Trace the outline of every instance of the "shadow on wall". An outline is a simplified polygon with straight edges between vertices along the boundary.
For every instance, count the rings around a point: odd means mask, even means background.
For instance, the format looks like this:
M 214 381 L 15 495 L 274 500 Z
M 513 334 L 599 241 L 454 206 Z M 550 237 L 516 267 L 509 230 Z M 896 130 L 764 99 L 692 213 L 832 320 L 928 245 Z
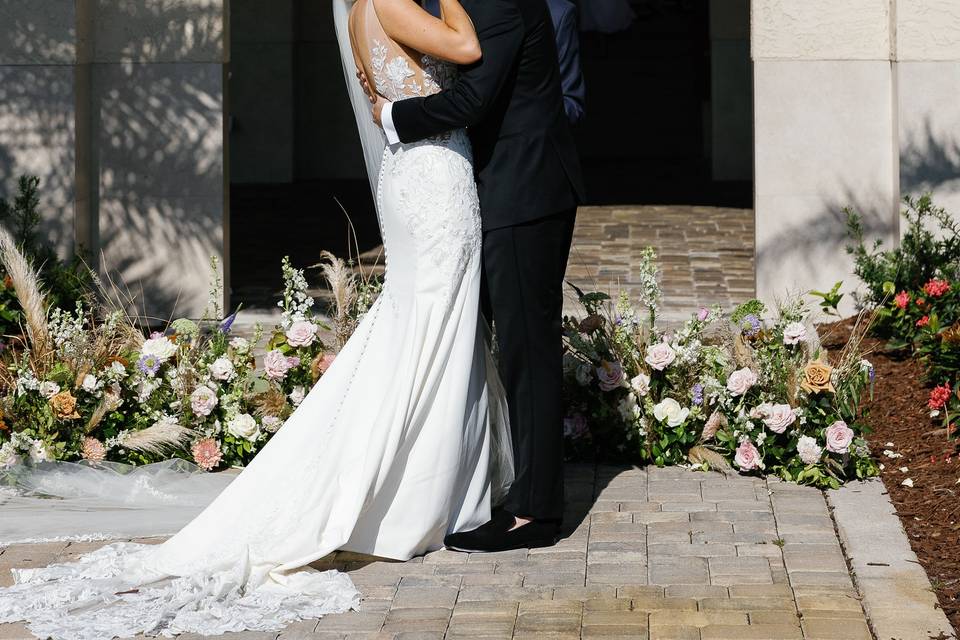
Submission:
M 922 130 L 916 131 L 910 136 L 900 154 L 900 180 L 903 193 L 913 193 L 936 192 L 944 188 L 949 191 L 960 192 L 960 145 L 956 140 L 942 141 L 937 139 L 929 116 L 924 119 Z
M 898 238 L 900 219 L 900 206 L 894 212 L 891 199 L 880 193 L 872 194 L 845 182 L 840 190 L 841 195 L 822 195 L 818 213 L 797 224 L 786 224 L 774 234 L 765 238 L 758 237 L 757 262 L 776 274 L 772 281 L 779 284 L 795 274 L 797 280 L 814 287 L 829 287 L 839 278 L 836 274 L 852 273 L 852 261 L 845 250 L 850 241 L 846 233 L 846 208 L 860 214 L 866 242 L 871 243 L 878 237 L 889 248 Z M 947 194 L 960 192 L 960 147 L 955 142 L 938 139 L 927 122 L 922 132 L 911 139 L 900 154 L 900 188 L 903 195 L 929 192 Z M 845 281 L 844 291 L 850 291 L 860 285 L 850 276 Z
M 77 15 L 66 25 L 42 17 L 30 22 L 19 8 L 14 20 L 4 20 L 0 33 L 22 58 L 16 66 L 0 66 L 0 169 L 4 187 L 10 188 L 16 175 L 29 172 L 42 178 L 51 237 L 61 246 L 73 247 L 74 205 L 84 190 L 75 187 L 87 174 L 97 208 L 91 217 L 103 256 L 102 266 L 144 301 L 139 306 L 146 316 L 166 318 L 170 313 L 199 315 L 207 302 L 210 255 L 223 255 L 224 186 L 223 181 L 223 79 L 224 13 L 220 0 L 154 3 L 120 0 L 111 2 L 77 2 Z M 95 64 L 72 66 L 77 59 Z

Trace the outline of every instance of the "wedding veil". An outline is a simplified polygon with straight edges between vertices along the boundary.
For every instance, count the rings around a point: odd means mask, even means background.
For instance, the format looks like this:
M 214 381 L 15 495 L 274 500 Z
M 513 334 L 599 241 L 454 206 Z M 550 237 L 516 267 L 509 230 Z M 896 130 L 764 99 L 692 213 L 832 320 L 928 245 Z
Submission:
M 370 102 L 356 78 L 356 67 L 349 36 L 348 17 L 353 0 L 332 0 L 334 22 L 344 76 L 350 100 L 354 113 L 364 158 L 367 173 L 375 203 L 377 194 L 377 183 L 383 152 L 386 145 L 385 135 L 380 127 L 373 122 Z

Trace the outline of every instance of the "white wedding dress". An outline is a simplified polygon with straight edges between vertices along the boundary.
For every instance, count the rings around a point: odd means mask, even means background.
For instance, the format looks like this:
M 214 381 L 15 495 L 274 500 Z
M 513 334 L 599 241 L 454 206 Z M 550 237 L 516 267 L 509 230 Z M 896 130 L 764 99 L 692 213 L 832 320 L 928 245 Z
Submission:
M 34 635 L 62 640 L 89 640 L 145 634 L 166 636 L 187 632 L 211 635 L 240 630 L 276 630 L 293 621 L 356 608 L 360 596 L 346 573 L 311 570 L 307 565 L 339 549 L 404 560 L 441 546 L 446 533 L 478 526 L 489 519 L 492 502 L 509 487 L 513 471 L 503 394 L 492 367 L 479 315 L 481 227 L 468 138 L 463 130 L 439 138 L 388 148 L 383 153 L 376 194 L 387 265 L 384 290 L 326 374 L 260 454 L 199 516 L 161 546 L 114 543 L 71 563 L 15 571 L 16 585 L 0 590 L 0 622 L 26 621 Z M 437 92 L 452 78 L 452 68 L 428 58 L 413 59 L 384 35 L 372 11 L 369 43 L 378 91 L 391 100 Z

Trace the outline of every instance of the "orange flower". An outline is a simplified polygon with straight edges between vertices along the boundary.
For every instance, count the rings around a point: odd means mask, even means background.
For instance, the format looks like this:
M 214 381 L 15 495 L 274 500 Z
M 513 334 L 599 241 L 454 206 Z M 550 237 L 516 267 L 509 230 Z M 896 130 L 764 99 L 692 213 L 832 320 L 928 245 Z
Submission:
M 824 362 L 818 361 L 811 361 L 806 366 L 803 373 L 805 378 L 801 383 L 801 387 L 809 393 L 835 392 L 831 379 L 833 368 Z
M 76 398 L 68 391 L 61 391 L 48 400 L 57 418 L 64 420 L 80 418 L 80 416 L 76 411 Z

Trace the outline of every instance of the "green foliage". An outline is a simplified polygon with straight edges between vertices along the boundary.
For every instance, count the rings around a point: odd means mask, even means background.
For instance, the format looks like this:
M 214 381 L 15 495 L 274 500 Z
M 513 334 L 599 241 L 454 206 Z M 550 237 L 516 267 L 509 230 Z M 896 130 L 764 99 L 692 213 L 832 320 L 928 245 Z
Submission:
M 881 305 L 888 294 L 891 282 L 894 291 L 916 290 L 931 279 L 940 276 L 954 280 L 960 272 L 960 226 L 947 211 L 934 205 L 929 194 L 918 198 L 904 197 L 905 208 L 902 212 L 906 225 L 899 247 L 884 250 L 882 240 L 876 240 L 871 247 L 867 247 L 861 215 L 846 208 L 848 235 L 851 241 L 846 250 L 854 258 L 856 274 L 867 288 L 866 295 L 860 298 L 864 304 Z
M 819 305 L 825 314 L 840 317 L 838 309 L 844 294 L 839 291 L 843 283 L 841 280 L 834 284 L 830 291 L 825 291 L 810 290 L 810 295 L 821 298 Z

